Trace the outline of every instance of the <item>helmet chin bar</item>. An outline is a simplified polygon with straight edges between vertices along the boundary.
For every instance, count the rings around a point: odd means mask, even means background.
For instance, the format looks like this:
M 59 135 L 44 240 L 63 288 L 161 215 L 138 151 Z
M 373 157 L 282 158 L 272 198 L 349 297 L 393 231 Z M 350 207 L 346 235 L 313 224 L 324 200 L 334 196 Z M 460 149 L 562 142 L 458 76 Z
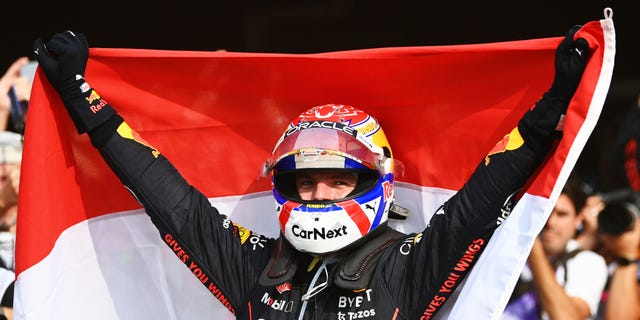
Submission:
M 345 212 L 329 212 L 321 215 L 317 222 L 318 215 L 307 212 L 297 212 L 291 214 L 291 218 L 296 220 L 287 222 L 282 231 L 282 235 L 296 250 L 314 255 L 323 255 L 343 251 L 358 245 L 367 239 L 374 235 L 386 225 L 386 219 L 381 223 L 372 228 L 361 229 L 357 223 L 351 219 L 345 218 Z
M 377 227 L 353 242 L 347 243 L 338 249 L 320 252 L 318 251 L 311 251 L 307 248 L 302 248 L 298 247 L 289 241 L 287 237 L 281 232 L 280 234 L 289 245 L 297 250 L 308 254 L 312 256 L 325 256 L 331 254 L 340 254 L 348 252 L 363 245 L 367 241 L 372 238 L 382 233 L 386 230 L 387 222 L 384 222 Z

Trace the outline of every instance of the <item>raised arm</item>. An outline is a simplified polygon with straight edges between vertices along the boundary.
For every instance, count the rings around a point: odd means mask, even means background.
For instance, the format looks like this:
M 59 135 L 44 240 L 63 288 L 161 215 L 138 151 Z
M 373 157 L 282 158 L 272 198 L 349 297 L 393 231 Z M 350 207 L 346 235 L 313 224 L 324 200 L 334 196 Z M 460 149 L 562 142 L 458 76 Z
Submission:
M 574 26 L 567 34 L 556 50 L 554 79 L 550 88 L 535 105 L 532 109 L 526 112 L 516 127 L 497 144 L 482 161 L 466 184 L 445 206 L 445 211 L 471 223 L 479 223 L 478 228 L 471 228 L 471 236 L 477 236 L 493 229 L 494 223 L 487 224 L 491 221 L 496 221 L 511 197 L 523 187 L 545 158 L 554 140 L 561 137 L 564 118 L 568 105 L 577 88 L 586 65 L 589 49 L 587 41 L 581 38 L 574 41 L 574 35 L 581 26 Z
M 581 79 L 587 61 L 589 49 L 587 41 L 583 39 L 573 40 L 579 25 L 570 30 L 557 48 L 555 60 L 555 77 L 550 88 L 523 117 L 515 128 L 500 141 L 481 162 L 463 187 L 438 210 L 431 220 L 418 247 L 422 252 L 416 255 L 416 265 L 422 267 L 414 273 L 420 277 L 424 276 L 428 279 L 417 279 L 412 283 L 423 283 L 425 291 L 432 288 L 427 297 L 431 300 L 430 305 L 437 305 L 438 300 L 451 294 L 460 281 L 447 279 L 453 271 L 459 280 L 469 271 L 501 220 L 509 214 L 515 203 L 517 193 L 521 190 L 543 161 L 555 140 L 562 136 L 561 128 L 564 115 Z M 430 274 L 422 274 L 424 270 L 430 270 Z
M 221 302 L 234 313 L 259 275 L 250 266 L 260 270 L 270 256 L 270 248 L 268 240 L 256 235 L 266 245 L 252 249 L 243 245 L 250 235 L 249 231 L 233 224 L 210 204 L 208 198 L 189 184 L 169 161 L 158 150 L 144 142 L 105 99 L 98 94 L 84 78 L 89 51 L 87 41 L 83 35 L 68 31 L 54 35 L 46 44 L 41 39 L 35 40 L 34 49 L 37 58 L 48 79 L 60 96 L 79 133 L 88 133 L 94 146 L 98 149 L 106 162 L 126 187 L 144 207 L 163 239 L 176 255 Z
M 59 94 L 79 134 L 88 133 L 94 146 L 99 150 L 112 169 L 147 210 L 154 220 L 163 219 L 162 224 L 172 229 L 179 228 L 182 224 L 176 214 L 175 221 L 166 221 L 172 216 L 171 212 L 183 206 L 192 206 L 189 201 L 198 201 L 204 204 L 207 200 L 204 196 L 198 195 L 157 150 L 143 142 L 117 113 L 114 108 L 89 85 L 84 76 L 89 53 L 87 41 L 83 35 L 67 31 L 55 35 L 45 44 L 39 38 L 34 44 L 36 56 L 49 81 Z

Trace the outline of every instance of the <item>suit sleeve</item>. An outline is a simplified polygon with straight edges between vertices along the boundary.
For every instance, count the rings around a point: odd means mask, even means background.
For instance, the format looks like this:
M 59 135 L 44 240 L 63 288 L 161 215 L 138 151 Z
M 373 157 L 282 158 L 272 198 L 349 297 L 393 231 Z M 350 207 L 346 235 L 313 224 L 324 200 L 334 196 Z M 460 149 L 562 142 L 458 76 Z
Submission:
M 415 247 L 411 254 L 403 256 L 396 254 L 394 258 L 389 260 L 393 270 L 404 270 L 403 280 L 389 283 L 391 294 L 406 292 L 416 295 L 405 296 L 400 304 L 407 303 L 404 307 L 420 306 L 416 318 L 435 313 L 454 291 L 471 269 L 502 219 L 508 215 L 515 204 L 518 194 L 546 157 L 554 141 L 561 135 L 555 128 L 560 115 L 545 112 L 545 104 L 557 102 L 541 100 L 537 102 L 536 107 L 526 113 L 517 126 L 500 141 L 496 145 L 481 161 L 463 187 L 442 206 L 433 216 L 429 224 L 422 234 L 415 236 L 413 240 Z
M 270 257 L 270 250 L 273 240 L 251 232 L 233 223 L 210 204 L 209 199 L 188 183 L 168 160 L 157 150 L 140 139 L 121 117 L 116 115 L 106 123 L 90 133 L 91 141 L 98 149 L 105 160 L 126 187 L 142 205 L 159 232 L 163 240 L 215 297 L 234 313 L 247 298 L 248 293 L 256 282 L 260 272 Z

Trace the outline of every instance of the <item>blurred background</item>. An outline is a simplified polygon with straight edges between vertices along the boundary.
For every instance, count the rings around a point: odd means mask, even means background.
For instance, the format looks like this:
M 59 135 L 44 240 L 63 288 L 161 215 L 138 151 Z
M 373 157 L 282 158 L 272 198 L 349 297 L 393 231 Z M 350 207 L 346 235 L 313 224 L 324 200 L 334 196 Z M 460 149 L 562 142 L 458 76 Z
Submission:
M 605 6 L 612 8 L 617 37 L 617 50 L 614 77 L 601 120 L 577 165 L 577 170 L 592 173 L 602 166 L 602 155 L 610 145 L 612 133 L 630 106 L 637 103 L 640 90 L 639 41 L 639 28 L 635 25 L 640 17 L 635 1 L 493 1 L 426 1 L 332 0 L 317 1 L 289 0 L 258 1 L 254 0 L 216 2 L 168 1 L 102 1 L 35 1 L 4 1 L 2 8 L 2 49 L 0 53 L 0 68 L 6 70 L 11 63 L 20 56 L 31 56 L 32 42 L 38 37 L 47 38 L 54 33 L 68 29 L 87 34 L 91 47 L 137 48 L 209 51 L 223 49 L 230 51 L 253 52 L 310 53 L 377 47 L 445 45 L 494 42 L 562 36 L 572 25 L 602 19 Z

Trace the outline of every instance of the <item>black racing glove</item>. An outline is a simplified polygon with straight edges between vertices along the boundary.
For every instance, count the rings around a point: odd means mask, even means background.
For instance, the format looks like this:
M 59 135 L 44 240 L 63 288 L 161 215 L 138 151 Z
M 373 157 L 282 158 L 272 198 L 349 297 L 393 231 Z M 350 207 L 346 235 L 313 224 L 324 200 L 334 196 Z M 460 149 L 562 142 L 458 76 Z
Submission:
M 40 39 L 36 39 L 34 43 L 34 51 L 35 57 L 50 82 L 62 99 L 77 129 L 79 134 L 90 131 L 103 123 L 116 114 L 115 110 L 85 81 L 84 76 L 89 53 L 87 41 L 83 34 L 66 31 L 54 35 L 46 44 Z
M 547 94 L 555 99 L 559 99 L 564 101 L 569 102 L 573 96 L 578 86 L 587 63 L 589 52 L 589 44 L 584 38 L 580 38 L 573 40 L 575 33 L 582 27 L 578 25 L 570 29 L 556 50 L 555 61 L 555 76 L 552 85 Z
M 584 38 L 573 39 L 575 34 L 581 27 L 578 25 L 571 28 L 567 33 L 557 48 L 555 56 L 555 75 L 551 87 L 536 104 L 533 109 L 527 112 L 524 116 L 519 125 L 519 129 L 523 135 L 530 134 L 539 134 L 545 136 L 551 135 L 555 138 L 560 136 L 563 124 L 564 116 L 571 100 L 580 82 L 583 73 L 586 66 L 589 54 L 589 44 Z

